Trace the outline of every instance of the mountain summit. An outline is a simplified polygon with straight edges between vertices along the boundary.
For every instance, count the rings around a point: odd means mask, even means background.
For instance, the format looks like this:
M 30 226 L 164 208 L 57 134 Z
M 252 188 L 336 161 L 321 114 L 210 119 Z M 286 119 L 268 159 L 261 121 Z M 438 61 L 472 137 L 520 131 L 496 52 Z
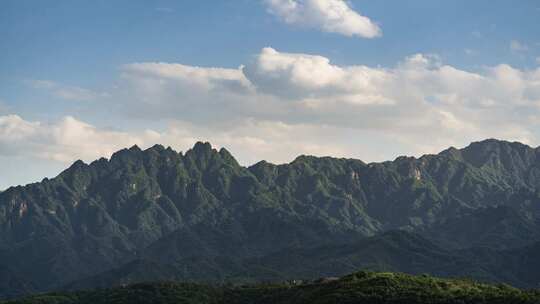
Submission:
M 428 272 L 445 276 L 472 276 L 481 280 L 505 282 L 520 286 L 536 286 L 540 280 L 540 272 L 531 272 L 532 257 L 539 252 L 540 230 L 540 150 L 522 144 L 487 139 L 462 149 L 450 148 L 436 155 L 426 155 L 419 158 L 401 157 L 389 162 L 367 164 L 359 160 L 303 156 L 288 164 L 276 165 L 262 161 L 250 167 L 242 167 L 226 149 L 216 150 L 208 143 L 199 142 L 184 154 L 159 145 L 143 150 L 136 146 L 118 151 L 108 160 L 103 158 L 88 164 L 78 161 L 55 178 L 22 187 L 14 187 L 0 193 L 0 294 L 6 296 L 71 287 L 94 287 L 108 284 L 163 279 L 211 281 L 231 280 L 240 282 L 340 275 L 362 268 L 405 271 L 415 273 Z

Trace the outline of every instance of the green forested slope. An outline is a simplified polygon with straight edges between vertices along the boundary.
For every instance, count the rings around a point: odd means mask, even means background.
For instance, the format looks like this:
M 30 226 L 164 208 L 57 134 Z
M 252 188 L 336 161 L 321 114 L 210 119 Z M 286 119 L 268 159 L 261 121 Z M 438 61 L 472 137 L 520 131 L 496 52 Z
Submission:
M 400 304 L 456 304 L 467 303 L 512 304 L 540 303 L 540 291 L 523 291 L 504 285 L 486 285 L 467 280 L 456 280 L 440 279 L 428 276 L 413 276 L 397 273 L 382 273 L 358 272 L 339 279 L 328 278 L 309 282 L 293 282 L 286 284 L 264 284 L 236 287 L 211 287 L 203 285 L 172 283 L 152 283 L 138 284 L 116 288 L 70 293 L 54 293 L 29 297 L 24 299 L 7 302 L 4 304 L 68 304 L 72 303 L 85 304 L 97 304 L 101 303 L 114 304 L 160 303 L 227 304 L 325 304 L 338 303 L 343 304 L 364 303 L 383 304 L 387 303 Z

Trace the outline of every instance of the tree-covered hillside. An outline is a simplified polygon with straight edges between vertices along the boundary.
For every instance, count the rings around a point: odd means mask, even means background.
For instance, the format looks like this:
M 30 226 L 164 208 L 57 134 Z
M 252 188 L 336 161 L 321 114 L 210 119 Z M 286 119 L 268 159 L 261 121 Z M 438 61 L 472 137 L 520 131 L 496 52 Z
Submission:
M 325 278 L 313 281 L 291 281 L 287 283 L 250 285 L 233 287 L 203 285 L 180 283 L 141 283 L 117 288 L 69 293 L 53 293 L 33 296 L 19 300 L 10 301 L 3 304 L 83 304 L 87 303 L 128 304 L 146 303 L 165 304 L 170 303 L 181 304 L 185 303 L 202 304 L 327 304 L 335 303 L 346 304 L 360 303 L 387 304 L 459 304 L 463 303 L 508 304 L 531 304 L 540 302 L 540 291 L 524 291 L 504 285 L 487 285 L 468 280 L 454 280 L 434 278 L 426 275 L 414 276 L 397 273 L 384 273 L 358 272 L 341 278 Z

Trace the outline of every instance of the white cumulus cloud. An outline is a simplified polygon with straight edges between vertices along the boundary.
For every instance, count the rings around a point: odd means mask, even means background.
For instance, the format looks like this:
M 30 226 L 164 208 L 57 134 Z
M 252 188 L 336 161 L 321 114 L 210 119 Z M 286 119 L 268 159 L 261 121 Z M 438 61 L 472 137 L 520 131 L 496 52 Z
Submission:
M 69 163 L 79 159 L 89 162 L 102 157 L 109 157 L 116 151 L 136 144 L 143 149 L 159 143 L 183 151 L 191 148 L 196 141 L 203 140 L 209 141 L 216 147 L 228 147 L 243 164 L 251 164 L 262 159 L 278 162 L 288 162 L 292 157 L 302 154 L 333 155 L 346 155 L 345 146 L 337 144 L 328 145 L 316 142 L 314 138 L 326 138 L 331 140 L 335 131 L 330 127 L 322 127 L 300 124 L 292 125 L 281 122 L 247 119 L 240 120 L 228 127 L 219 129 L 211 126 L 198 125 L 180 121 L 173 121 L 163 130 L 158 131 L 149 129 L 125 131 L 116 131 L 100 128 L 70 116 L 48 123 L 26 120 L 19 116 L 13 115 L 0 116 L 0 157 L 8 157 L 12 156 L 42 159 L 64 163 Z M 286 144 L 287 149 L 281 149 Z
M 374 38 L 382 35 L 382 32 L 378 25 L 365 16 L 353 10 L 347 1 L 341 0 L 265 0 L 269 12 L 277 16 L 287 24 L 296 25 L 319 29 L 325 32 L 341 34 L 347 36 L 355 36 L 367 38 Z
M 145 132 L 136 136 L 124 132 L 101 129 L 70 116 L 66 116 L 61 120 L 50 123 L 45 123 L 37 121 L 28 121 L 17 115 L 0 116 L 0 154 L 4 156 L 19 156 L 34 157 L 63 162 L 68 162 L 79 159 L 89 161 L 103 156 L 107 156 L 119 149 L 135 144 L 142 144 L 146 138 L 151 137 L 152 133 Z
M 147 119 L 169 119 L 206 127 L 222 132 L 235 129 L 246 119 L 258 122 L 284 123 L 289 126 L 311 126 L 313 130 L 329 128 L 339 134 L 354 132 L 361 134 L 374 132 L 384 139 L 393 141 L 395 146 L 410 147 L 396 150 L 414 153 L 435 152 L 450 145 L 463 145 L 470 141 L 491 137 L 522 141 L 533 144 L 539 140 L 538 124 L 540 113 L 540 69 L 533 70 L 517 69 L 504 63 L 473 72 L 450 66 L 436 55 L 415 54 L 405 58 L 393 67 L 372 67 L 360 64 L 344 66 L 333 64 L 329 58 L 320 55 L 282 52 L 267 46 L 249 62 L 237 69 L 203 68 L 164 63 L 130 65 L 124 71 L 123 96 L 117 99 L 126 103 L 130 115 L 138 115 Z M 310 136 L 313 147 L 322 147 L 322 140 Z M 349 148 L 350 156 L 363 156 Z M 133 70 L 134 66 L 147 68 Z M 249 126 L 245 132 L 255 129 Z M 370 144 L 364 142 L 363 149 Z M 335 147 L 348 141 L 344 140 Z

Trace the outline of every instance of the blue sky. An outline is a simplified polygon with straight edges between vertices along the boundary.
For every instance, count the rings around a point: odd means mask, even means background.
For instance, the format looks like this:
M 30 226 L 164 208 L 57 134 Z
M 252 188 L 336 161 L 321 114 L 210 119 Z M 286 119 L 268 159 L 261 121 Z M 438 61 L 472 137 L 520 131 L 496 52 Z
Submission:
M 297 154 L 336 155 L 375 161 L 392 158 L 400 154 L 417 155 L 435 152 L 449 145 L 462 146 L 473 140 L 489 137 L 523 141 L 536 146 L 540 135 L 538 128 L 540 99 L 540 3 L 536 1 L 460 1 L 417 0 L 403 1 L 276 0 L 200 1 L 53 1 L 3 0 L 0 4 L 0 144 L 0 163 L 4 169 L 0 182 L 0 188 L 35 181 L 45 176 L 53 176 L 79 157 L 86 161 L 109 154 L 124 145 L 162 143 L 184 151 L 197 140 L 210 140 L 214 145 L 228 147 L 246 166 L 262 158 L 277 162 L 290 162 Z M 326 4 L 342 14 L 331 20 Z M 283 152 L 282 144 L 288 144 L 290 148 Z

